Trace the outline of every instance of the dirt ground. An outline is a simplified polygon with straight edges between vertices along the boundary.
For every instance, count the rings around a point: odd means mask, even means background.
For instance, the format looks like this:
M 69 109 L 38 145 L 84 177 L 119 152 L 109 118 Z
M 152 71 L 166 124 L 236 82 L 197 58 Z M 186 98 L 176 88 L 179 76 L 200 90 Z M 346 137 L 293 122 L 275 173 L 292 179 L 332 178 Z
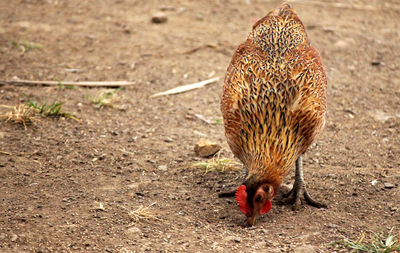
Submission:
M 213 252 L 341 252 L 329 243 L 347 238 L 356 239 L 365 231 L 400 230 L 400 54 L 400 4 L 397 0 L 321 1 L 290 1 L 305 25 L 312 44 L 320 51 L 328 79 L 328 117 L 325 131 L 305 156 L 305 177 L 312 195 L 328 204 L 328 208 L 320 210 L 307 206 L 295 212 L 274 200 L 272 210 L 258 220 L 256 227 L 245 227 L 245 217 L 239 210 L 234 199 L 218 199 L 218 192 L 236 188 L 241 182 L 241 171 L 210 172 L 194 167 L 192 163 L 208 160 L 196 157 L 193 148 L 196 142 L 204 136 L 222 145 L 221 158 L 234 159 L 225 140 L 219 107 L 223 76 L 235 49 L 247 36 L 254 22 L 279 5 L 281 1 L 242 0 L 164 1 L 104 0 L 98 1 L 64 0 L 17 0 L 0 2 L 0 79 L 99 81 L 128 80 L 137 84 L 115 92 L 117 99 L 112 107 L 96 108 L 89 99 L 109 89 L 77 87 L 0 85 L 0 104 L 12 106 L 34 100 L 40 102 L 63 101 L 63 109 L 81 119 L 80 123 L 72 119 L 43 117 L 27 127 L 11 122 L 0 121 L 0 252 Z M 215 76 L 221 77 L 218 82 L 199 89 L 177 95 L 149 98 L 151 94 L 181 85 L 208 79 Z M 146 208 L 148 218 L 135 222 L 128 214 L 141 207 Z M 164 14 L 168 21 L 158 24 L 151 22 L 151 17 Z M 29 48 L 28 43 L 40 44 L 40 49 Z M 292 184 L 293 173 L 286 178 L 285 184 Z M 211 124 L 197 118 L 195 114 L 203 115 Z

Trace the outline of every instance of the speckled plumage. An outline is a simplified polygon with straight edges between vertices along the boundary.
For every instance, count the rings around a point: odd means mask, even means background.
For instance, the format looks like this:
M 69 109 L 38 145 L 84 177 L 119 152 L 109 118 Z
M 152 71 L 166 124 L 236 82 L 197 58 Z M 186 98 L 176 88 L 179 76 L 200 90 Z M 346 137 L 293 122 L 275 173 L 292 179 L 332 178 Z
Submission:
M 325 122 L 327 82 L 319 54 L 315 48 L 310 45 L 303 25 L 293 9 L 284 3 L 281 7 L 271 12 L 255 24 L 247 40 L 238 47 L 228 68 L 224 83 L 221 106 L 227 141 L 234 155 L 239 158 L 248 169 L 248 178 L 259 181 L 265 181 L 273 185 L 276 191 L 284 177 L 294 165 L 297 158 L 306 151 L 316 137 L 321 131 Z

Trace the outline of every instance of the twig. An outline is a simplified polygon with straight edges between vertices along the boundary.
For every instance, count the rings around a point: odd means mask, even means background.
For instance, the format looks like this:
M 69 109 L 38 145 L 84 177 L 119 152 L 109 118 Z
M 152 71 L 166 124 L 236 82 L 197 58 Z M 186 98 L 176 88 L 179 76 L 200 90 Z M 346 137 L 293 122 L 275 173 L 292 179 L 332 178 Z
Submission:
M 202 115 L 200 114 L 191 114 L 200 120 L 208 124 L 212 124 L 214 123 L 210 120 L 209 120 Z
M 207 136 L 207 135 L 198 131 L 194 130 L 193 132 L 198 135 L 205 137 Z
M 135 153 L 127 151 L 128 150 L 123 149 L 119 149 L 121 152 L 132 155 L 135 155 Z
M 208 44 L 200 46 L 199 46 L 186 51 L 181 54 L 189 54 L 194 53 L 200 50 L 200 49 L 209 48 L 217 48 L 218 46 L 214 44 Z
M 157 93 L 150 96 L 151 97 L 155 97 L 167 95 L 180 93 L 195 89 L 202 87 L 206 85 L 217 81 L 218 79 L 219 81 L 219 77 L 214 77 L 214 78 L 191 84 L 180 86 L 177 87 L 166 91 Z
M 358 243 L 362 243 L 362 242 L 364 239 L 366 235 L 366 234 L 365 230 L 361 235 L 359 241 L 358 239 Z
M 122 81 L 84 81 L 80 82 L 66 81 L 48 81 L 28 80 L 0 80 L 0 85 L 8 84 L 27 85 L 64 85 L 76 86 L 93 87 L 111 87 L 130 86 L 136 84 L 136 82 Z
M 0 150 L 0 154 L 8 155 L 12 155 L 10 153 L 3 151 Z

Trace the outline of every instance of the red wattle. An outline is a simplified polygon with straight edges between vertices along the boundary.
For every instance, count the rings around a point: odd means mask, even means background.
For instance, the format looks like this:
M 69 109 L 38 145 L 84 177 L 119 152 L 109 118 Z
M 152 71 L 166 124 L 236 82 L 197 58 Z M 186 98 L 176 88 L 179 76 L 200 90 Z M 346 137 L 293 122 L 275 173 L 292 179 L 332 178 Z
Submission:
M 267 201 L 263 207 L 261 208 L 259 214 L 260 212 L 260 215 L 264 214 L 271 210 L 272 206 L 272 204 L 270 200 L 267 200 Z
M 246 186 L 244 185 L 242 185 L 237 189 L 236 194 L 236 200 L 239 206 L 241 212 L 245 214 L 247 216 L 249 216 L 251 211 L 247 201 L 247 197 Z

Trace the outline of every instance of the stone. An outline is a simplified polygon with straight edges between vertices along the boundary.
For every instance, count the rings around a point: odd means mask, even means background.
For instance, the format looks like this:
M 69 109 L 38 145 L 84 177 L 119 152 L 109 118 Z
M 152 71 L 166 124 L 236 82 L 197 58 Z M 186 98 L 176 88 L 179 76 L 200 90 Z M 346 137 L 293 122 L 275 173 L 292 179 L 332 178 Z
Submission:
M 159 165 L 158 168 L 158 170 L 163 171 L 167 171 L 167 166 L 165 165 Z
M 16 234 L 12 234 L 11 237 L 11 241 L 14 242 L 18 239 L 18 236 Z
M 389 189 L 391 189 L 395 187 L 395 185 L 391 183 L 386 182 L 385 184 L 384 182 L 384 188 Z
M 238 243 L 242 242 L 241 241 L 241 238 L 234 236 L 228 236 L 223 239 L 226 241 L 232 241 Z
M 300 246 L 294 249 L 294 253 L 316 253 L 317 251 L 316 252 L 316 247 L 311 245 L 303 245 L 301 246 Z
M 139 237 L 142 233 L 141 229 L 140 229 L 136 227 L 132 227 L 128 228 L 125 232 L 125 233 L 127 236 L 132 238 Z
M 218 144 L 206 139 L 201 138 L 197 143 L 194 148 L 194 150 L 197 155 L 201 157 L 208 157 L 213 155 L 218 152 L 221 148 L 222 147 Z
M 160 12 L 161 13 L 156 13 L 152 16 L 151 21 L 152 23 L 159 24 L 167 22 L 168 18 L 167 17 L 164 13 Z
M 388 113 L 381 111 L 375 111 L 370 113 L 372 117 L 376 120 L 381 122 L 385 122 L 390 119 L 393 118 L 394 118 L 394 116 Z
M 173 139 L 172 139 L 168 137 L 167 136 L 164 140 L 164 142 L 169 143 L 173 142 Z
M 139 228 L 135 227 L 132 227 L 128 229 L 127 232 L 127 233 L 134 234 L 141 233 L 141 230 Z

